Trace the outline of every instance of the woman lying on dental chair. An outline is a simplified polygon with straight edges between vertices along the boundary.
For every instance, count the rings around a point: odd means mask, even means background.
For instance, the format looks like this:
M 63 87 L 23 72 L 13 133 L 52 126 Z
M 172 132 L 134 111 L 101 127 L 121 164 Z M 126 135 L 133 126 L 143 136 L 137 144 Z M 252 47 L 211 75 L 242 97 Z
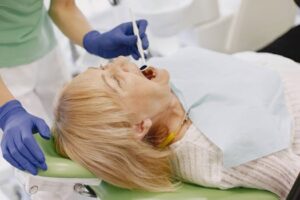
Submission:
M 123 188 L 136 189 L 151 191 L 174 191 L 179 184 L 179 180 L 209 187 L 224 189 L 236 187 L 245 187 L 263 189 L 273 192 L 282 199 L 286 197 L 300 170 L 300 70 L 293 61 L 285 60 L 290 65 L 295 65 L 293 69 L 284 66 L 285 70 L 271 69 L 227 55 L 196 48 L 187 48 L 170 57 L 153 59 L 149 61 L 150 66 L 164 67 L 168 69 L 149 67 L 143 72 L 133 63 L 121 56 L 105 66 L 98 68 L 91 68 L 76 77 L 64 88 L 57 103 L 55 123 L 53 129 L 57 149 L 59 153 L 81 164 L 101 179 Z M 278 60 L 286 59 L 274 55 Z

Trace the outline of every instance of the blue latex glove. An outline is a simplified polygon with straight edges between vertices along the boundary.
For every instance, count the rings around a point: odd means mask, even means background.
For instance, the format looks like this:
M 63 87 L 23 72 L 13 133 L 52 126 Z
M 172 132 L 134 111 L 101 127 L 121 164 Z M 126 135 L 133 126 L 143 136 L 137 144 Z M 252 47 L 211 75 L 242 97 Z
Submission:
M 48 139 L 50 138 L 50 132 L 49 128 L 43 120 L 32 115 L 26 112 L 19 101 L 15 100 L 12 100 L 0 107 L 0 128 L 4 131 L 3 137 L 1 143 L 1 147 L 4 158 L 12 165 L 17 168 L 21 170 L 26 170 L 35 176 L 37 173 L 37 169 L 40 168 L 46 170 L 47 168 L 44 155 L 34 138 L 33 135 L 34 132 L 38 132 L 43 138 Z
M 89 53 L 94 54 L 100 56 L 104 58 L 113 58 L 117 57 L 121 55 L 126 56 L 131 55 L 135 59 L 139 59 L 140 55 L 137 48 L 137 38 L 133 32 L 133 27 L 131 22 L 123 23 L 119 25 L 113 29 L 107 32 L 101 34 L 100 32 L 96 31 L 91 31 L 86 34 L 83 39 L 83 46 Z M 143 49 L 147 49 L 149 45 L 147 36 L 145 32 L 147 27 L 147 20 L 137 20 L 137 24 L 142 42 Z

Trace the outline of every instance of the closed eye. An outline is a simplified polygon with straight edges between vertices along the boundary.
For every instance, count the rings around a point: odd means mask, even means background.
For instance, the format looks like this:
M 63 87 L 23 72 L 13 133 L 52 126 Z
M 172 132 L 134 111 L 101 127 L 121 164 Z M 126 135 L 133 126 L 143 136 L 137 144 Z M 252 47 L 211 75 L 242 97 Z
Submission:
M 113 91 L 117 93 L 118 93 L 117 89 L 111 85 L 109 83 L 105 77 L 104 74 L 101 74 L 101 77 L 104 83 Z
M 117 82 L 118 85 L 121 89 L 121 82 L 118 77 L 117 79 L 115 75 L 113 75 L 112 78 L 113 78 L 115 82 Z

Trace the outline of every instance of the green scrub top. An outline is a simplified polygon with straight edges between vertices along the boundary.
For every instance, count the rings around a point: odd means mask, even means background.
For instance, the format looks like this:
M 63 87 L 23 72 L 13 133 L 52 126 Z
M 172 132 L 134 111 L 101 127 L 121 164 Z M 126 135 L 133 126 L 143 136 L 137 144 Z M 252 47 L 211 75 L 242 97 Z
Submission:
M 51 22 L 43 3 L 43 0 L 0 0 L 0 68 L 16 66 L 30 63 L 42 57 L 55 47 L 56 43 Z

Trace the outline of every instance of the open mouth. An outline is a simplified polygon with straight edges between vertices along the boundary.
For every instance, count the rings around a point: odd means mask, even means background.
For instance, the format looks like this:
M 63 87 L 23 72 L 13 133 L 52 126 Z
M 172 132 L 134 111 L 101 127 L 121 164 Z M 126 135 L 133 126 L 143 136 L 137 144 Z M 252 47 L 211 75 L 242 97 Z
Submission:
M 142 71 L 143 74 L 147 79 L 151 80 L 155 78 L 156 76 L 156 72 L 154 67 L 149 66 L 146 70 Z

